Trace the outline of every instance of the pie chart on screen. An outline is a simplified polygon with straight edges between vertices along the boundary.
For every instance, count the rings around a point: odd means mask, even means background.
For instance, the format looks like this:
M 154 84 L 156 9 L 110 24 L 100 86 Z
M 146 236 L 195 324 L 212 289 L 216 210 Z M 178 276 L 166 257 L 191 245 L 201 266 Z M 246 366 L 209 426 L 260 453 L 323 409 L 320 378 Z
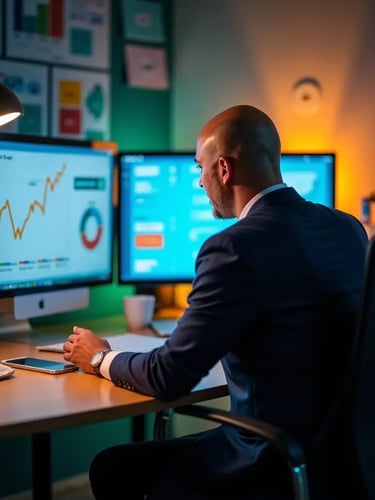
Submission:
M 96 248 L 100 241 L 103 231 L 103 226 L 102 219 L 101 215 L 99 211 L 96 207 L 89 207 L 84 213 L 81 219 L 80 226 L 80 230 L 81 240 L 85 248 L 92 250 Z

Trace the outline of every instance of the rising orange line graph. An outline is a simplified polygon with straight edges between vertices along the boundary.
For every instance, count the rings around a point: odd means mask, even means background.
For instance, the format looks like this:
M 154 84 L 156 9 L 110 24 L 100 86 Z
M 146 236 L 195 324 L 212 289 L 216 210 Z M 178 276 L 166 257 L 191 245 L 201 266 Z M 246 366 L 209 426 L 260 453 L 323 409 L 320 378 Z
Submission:
M 44 189 L 43 194 L 42 201 L 34 200 L 29 206 L 26 217 L 21 225 L 17 227 L 14 221 L 11 206 L 9 199 L 6 200 L 4 205 L 0 209 L 0 220 L 5 212 L 7 211 L 9 216 L 11 226 L 14 239 L 22 239 L 23 234 L 28 223 L 30 219 L 36 208 L 39 208 L 42 214 L 44 215 L 46 209 L 47 203 L 48 193 L 53 191 L 55 187 L 61 179 L 66 169 L 65 163 L 60 170 L 56 174 L 53 180 L 48 176 L 45 181 Z

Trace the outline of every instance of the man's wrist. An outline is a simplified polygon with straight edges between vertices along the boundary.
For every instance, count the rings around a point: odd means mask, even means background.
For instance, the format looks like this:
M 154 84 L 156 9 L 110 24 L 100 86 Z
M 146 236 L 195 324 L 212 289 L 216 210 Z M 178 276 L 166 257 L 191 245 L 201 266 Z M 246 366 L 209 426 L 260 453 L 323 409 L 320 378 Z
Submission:
M 92 358 L 91 359 L 90 364 L 93 369 L 95 374 L 100 377 L 102 376 L 100 369 L 103 361 L 104 361 L 105 357 L 110 351 L 111 350 L 103 350 L 94 354 Z

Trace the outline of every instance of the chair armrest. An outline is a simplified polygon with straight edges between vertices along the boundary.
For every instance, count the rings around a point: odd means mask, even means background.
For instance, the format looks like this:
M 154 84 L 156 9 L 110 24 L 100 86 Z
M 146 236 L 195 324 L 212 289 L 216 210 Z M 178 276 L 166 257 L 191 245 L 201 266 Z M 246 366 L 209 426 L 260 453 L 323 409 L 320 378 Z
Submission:
M 245 431 L 250 435 L 260 437 L 275 446 L 287 461 L 291 474 L 294 492 L 294 500 L 309 500 L 309 486 L 306 472 L 305 457 L 303 449 L 297 440 L 292 436 L 278 427 L 256 419 L 237 415 L 227 410 L 197 404 L 195 405 L 188 405 L 174 408 L 174 413 L 190 416 L 207 420 L 226 425 Z
M 218 423 L 225 424 L 245 431 L 252 435 L 260 437 L 273 444 L 286 459 L 291 467 L 299 467 L 305 464 L 305 455 L 301 446 L 297 440 L 289 434 L 278 427 L 253 418 L 245 417 L 237 415 L 227 410 L 197 404 L 195 405 L 190 405 L 174 408 L 174 412 L 176 413 L 208 420 Z

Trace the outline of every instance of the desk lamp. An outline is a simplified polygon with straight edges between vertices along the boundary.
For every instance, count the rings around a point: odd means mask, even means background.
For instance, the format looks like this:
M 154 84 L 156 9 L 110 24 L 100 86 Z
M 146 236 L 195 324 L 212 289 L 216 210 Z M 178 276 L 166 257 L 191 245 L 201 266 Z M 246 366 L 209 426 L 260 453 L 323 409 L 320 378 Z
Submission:
M 14 120 L 25 113 L 22 105 L 17 96 L 13 92 L 13 91 L 6 86 L 0 82 L 0 126 L 4 125 Z M 14 374 L 14 369 L 4 364 L 0 363 L 0 380 L 9 378 Z
M 22 105 L 18 98 L 13 91 L 1 82 L 0 83 L 0 126 L 4 125 L 14 120 L 25 113 Z

